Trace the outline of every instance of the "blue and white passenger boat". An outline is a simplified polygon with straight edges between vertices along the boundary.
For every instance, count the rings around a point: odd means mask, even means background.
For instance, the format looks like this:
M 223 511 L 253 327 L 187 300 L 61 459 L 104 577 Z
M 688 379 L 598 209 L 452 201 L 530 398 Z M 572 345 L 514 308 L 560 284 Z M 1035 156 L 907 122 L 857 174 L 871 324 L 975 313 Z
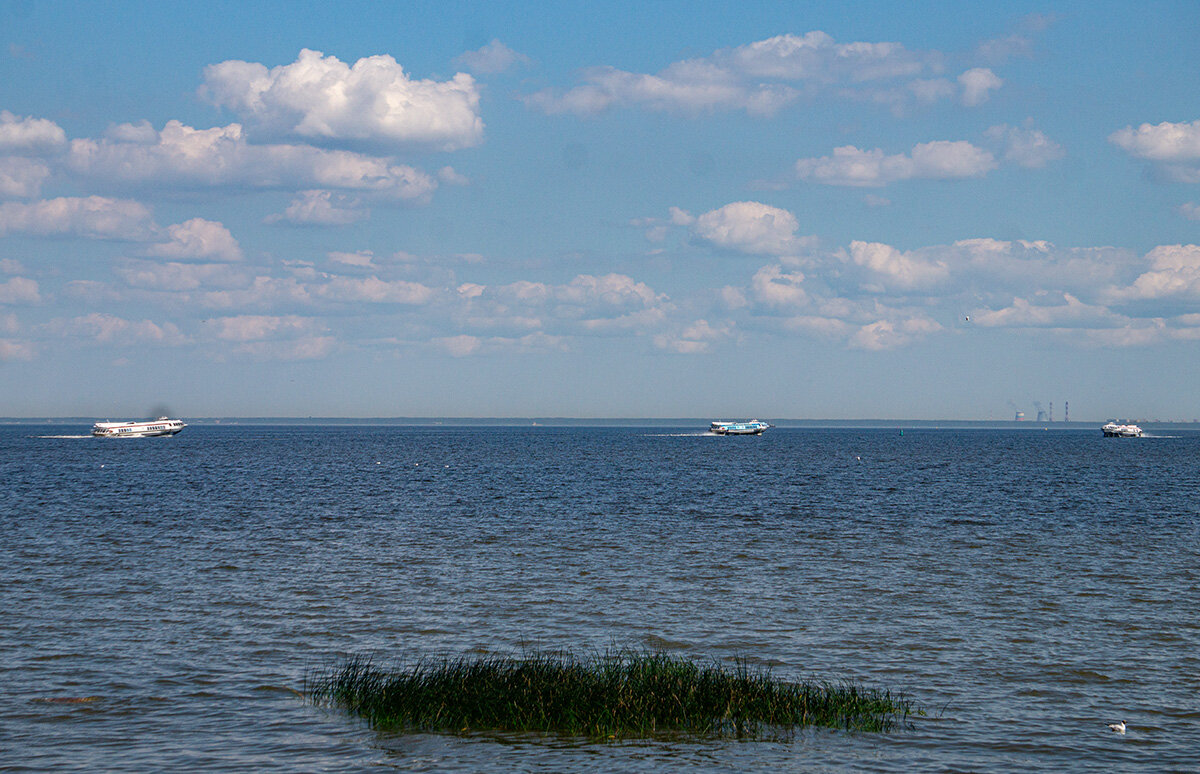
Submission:
M 1104 437 L 1143 437 L 1144 433 L 1138 425 L 1130 423 L 1109 422 L 1101 427 Z
M 759 435 L 772 426 L 765 422 L 756 419 L 744 422 L 738 421 L 713 421 L 710 426 L 710 432 L 719 435 Z
M 92 435 L 96 437 L 119 438 L 136 438 L 174 435 L 182 431 L 187 425 L 181 421 L 165 417 L 161 417 L 155 420 L 111 422 L 98 422 L 93 425 Z

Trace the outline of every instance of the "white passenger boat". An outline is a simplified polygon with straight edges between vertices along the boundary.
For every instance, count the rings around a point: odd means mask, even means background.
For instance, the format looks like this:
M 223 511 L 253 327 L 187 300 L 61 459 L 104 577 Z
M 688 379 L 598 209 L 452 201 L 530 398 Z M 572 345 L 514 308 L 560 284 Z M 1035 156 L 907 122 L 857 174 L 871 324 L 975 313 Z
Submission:
M 1143 437 L 1143 431 L 1137 424 L 1124 424 L 1113 422 L 1109 422 L 1102 426 L 1102 431 L 1105 437 Z
M 745 422 L 733 421 L 713 421 L 710 426 L 710 432 L 719 435 L 759 435 L 772 426 L 765 422 L 756 419 Z
M 92 429 L 92 435 L 96 437 L 125 438 L 164 436 L 174 435 L 182 431 L 187 425 L 181 421 L 160 416 L 157 420 L 137 421 L 109 422 L 96 422 Z

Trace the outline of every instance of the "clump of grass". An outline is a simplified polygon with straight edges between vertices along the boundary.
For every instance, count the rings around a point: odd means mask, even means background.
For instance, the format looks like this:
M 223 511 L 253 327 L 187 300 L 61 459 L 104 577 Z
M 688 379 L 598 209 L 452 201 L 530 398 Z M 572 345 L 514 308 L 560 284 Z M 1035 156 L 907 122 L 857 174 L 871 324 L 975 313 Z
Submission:
M 306 691 L 316 702 L 341 707 L 359 716 L 378 730 L 534 732 L 596 738 L 643 738 L 667 735 L 755 738 L 780 735 L 802 726 L 820 726 L 867 731 L 886 731 L 915 712 L 910 699 L 848 683 L 787 682 L 774 677 L 769 669 L 753 667 L 742 659 L 729 666 L 716 662 L 704 665 L 662 652 L 620 649 L 581 659 L 570 655 L 528 654 L 518 658 L 492 657 L 421 660 L 406 668 L 380 669 L 370 658 L 356 657 L 308 677 Z

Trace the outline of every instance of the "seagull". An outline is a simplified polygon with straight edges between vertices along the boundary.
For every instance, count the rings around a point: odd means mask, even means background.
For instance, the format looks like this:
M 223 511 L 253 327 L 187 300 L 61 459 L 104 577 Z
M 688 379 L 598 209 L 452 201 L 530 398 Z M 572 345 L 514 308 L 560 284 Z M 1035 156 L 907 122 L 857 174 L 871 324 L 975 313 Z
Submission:
M 1108 728 L 1112 731 L 1119 734 L 1126 734 L 1126 723 L 1122 721 L 1114 724 L 1108 724 Z

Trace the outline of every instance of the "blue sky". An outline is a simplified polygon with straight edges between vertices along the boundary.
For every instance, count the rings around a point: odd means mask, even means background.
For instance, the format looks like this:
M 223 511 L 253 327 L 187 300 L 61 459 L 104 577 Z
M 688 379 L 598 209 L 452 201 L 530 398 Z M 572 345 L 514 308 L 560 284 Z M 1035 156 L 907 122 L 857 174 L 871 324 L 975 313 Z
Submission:
M 0 416 L 139 416 L 162 404 L 181 416 L 490 416 L 1000 419 L 1070 400 L 1072 419 L 1200 417 L 1200 12 L 1196 3 L 793 3 L 85 4 L 0 1 Z

